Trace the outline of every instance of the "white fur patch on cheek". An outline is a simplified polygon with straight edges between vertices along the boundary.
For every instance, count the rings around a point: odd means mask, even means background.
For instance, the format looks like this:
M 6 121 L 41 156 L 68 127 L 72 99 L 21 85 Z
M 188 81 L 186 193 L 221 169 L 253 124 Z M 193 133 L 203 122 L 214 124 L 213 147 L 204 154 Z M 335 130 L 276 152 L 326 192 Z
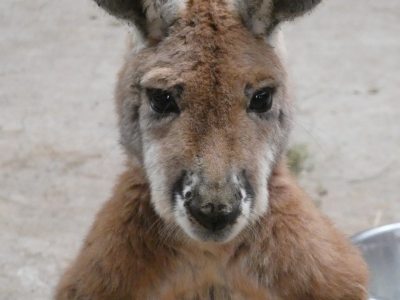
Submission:
M 251 195 L 249 195 L 244 187 L 244 183 L 240 180 L 238 174 L 233 174 L 232 179 L 233 184 L 239 189 L 240 193 L 240 214 L 237 219 L 230 232 L 225 242 L 227 242 L 237 236 L 249 222 L 251 219 L 250 215 L 252 211 L 251 205 L 252 207 L 252 202 Z
M 228 241 L 232 239 L 239 234 L 248 223 L 250 219 L 251 209 L 251 200 L 246 197 L 247 198 L 242 198 L 241 203 L 241 213 L 231 231 L 227 240 Z
M 255 192 L 256 197 L 254 200 L 254 214 L 257 216 L 261 216 L 267 211 L 269 202 L 268 181 L 272 168 L 272 164 L 274 160 L 274 147 L 266 146 L 264 149 L 262 158 L 259 163 L 259 173 L 257 177 L 258 181 L 257 188 Z
M 187 193 L 192 191 L 198 183 L 200 179 L 199 178 L 196 174 L 192 173 L 186 176 L 186 179 L 183 185 L 183 188 L 182 193 L 183 197 L 186 197 Z
M 240 182 L 239 178 L 238 177 L 236 173 L 232 178 L 233 183 L 237 186 L 240 192 L 241 200 L 242 201 L 246 201 L 247 196 L 248 196 L 246 191 L 245 189 Z
M 157 213 L 162 217 L 167 220 L 172 220 L 173 216 L 171 206 L 171 195 L 168 188 L 166 180 L 166 175 L 162 165 L 160 153 L 162 153 L 156 144 L 153 143 L 144 147 L 144 159 L 145 169 L 150 182 L 151 200 Z
M 174 214 L 175 220 L 180 226 L 190 237 L 194 239 L 198 239 L 198 237 L 191 231 L 192 225 L 188 219 L 187 212 L 185 206 L 185 201 L 182 197 L 182 196 L 177 194 L 176 196 L 175 194 L 175 203 Z
M 187 194 L 192 192 L 196 185 L 199 181 L 199 177 L 194 174 L 187 174 L 182 189 L 182 193 L 175 193 L 174 198 L 175 202 L 173 214 L 174 213 L 175 220 L 181 227 L 191 238 L 196 239 L 198 238 L 193 232 L 192 228 L 193 226 L 189 220 L 188 212 L 185 206 L 185 202 L 192 196 Z

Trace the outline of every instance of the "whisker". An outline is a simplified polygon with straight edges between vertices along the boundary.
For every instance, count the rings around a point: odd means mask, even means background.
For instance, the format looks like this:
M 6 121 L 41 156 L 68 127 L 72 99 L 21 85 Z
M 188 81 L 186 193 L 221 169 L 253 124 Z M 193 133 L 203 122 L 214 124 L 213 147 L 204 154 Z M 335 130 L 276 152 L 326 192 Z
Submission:
M 326 153 L 317 139 L 303 126 L 295 120 L 292 121 L 295 123 L 303 129 L 316 143 L 323 153 L 324 153 L 325 157 L 327 157 L 327 154 Z M 285 115 L 287 116 L 286 113 Z

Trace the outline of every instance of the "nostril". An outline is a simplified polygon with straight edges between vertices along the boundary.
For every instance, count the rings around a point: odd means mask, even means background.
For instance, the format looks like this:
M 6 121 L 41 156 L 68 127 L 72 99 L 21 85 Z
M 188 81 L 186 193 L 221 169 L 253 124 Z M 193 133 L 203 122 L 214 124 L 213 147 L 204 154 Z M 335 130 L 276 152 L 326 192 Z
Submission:
M 191 191 L 187 191 L 184 196 L 187 200 L 188 199 L 192 197 L 192 192 Z
M 232 210 L 231 206 L 229 205 L 221 204 L 217 206 L 217 210 L 216 212 L 223 215 L 224 214 L 229 214 Z
M 214 204 L 212 203 L 209 203 L 205 204 L 200 207 L 200 211 L 205 214 L 208 215 L 212 215 L 214 212 Z

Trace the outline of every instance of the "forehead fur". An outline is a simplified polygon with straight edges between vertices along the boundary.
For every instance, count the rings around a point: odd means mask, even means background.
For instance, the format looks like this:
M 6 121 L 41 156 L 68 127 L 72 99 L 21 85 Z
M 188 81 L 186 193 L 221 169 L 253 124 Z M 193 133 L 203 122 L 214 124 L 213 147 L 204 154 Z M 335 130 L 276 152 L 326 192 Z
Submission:
M 202 85 L 211 84 L 222 84 L 218 81 L 222 76 L 231 73 L 237 75 L 241 74 L 247 78 L 240 78 L 242 82 L 246 80 L 255 81 L 260 81 L 268 78 L 272 81 L 283 80 L 284 75 L 275 49 L 266 43 L 264 37 L 257 37 L 249 33 L 247 29 L 242 23 L 238 14 L 233 11 L 222 1 L 197 0 L 188 2 L 185 14 L 170 27 L 168 36 L 158 44 L 143 51 L 143 58 L 139 58 L 142 71 L 142 82 L 157 81 L 170 78 L 172 82 L 177 82 L 185 76 L 185 80 L 195 81 L 200 78 L 193 73 L 203 72 L 208 74 L 207 78 L 201 78 Z M 173 75 L 173 70 L 177 70 L 178 74 Z
M 213 118 L 213 113 L 221 110 L 227 118 L 227 112 L 235 106 L 243 111 L 247 105 L 244 98 L 244 91 L 247 86 L 254 90 L 267 86 L 283 86 L 286 76 L 279 57 L 276 53 L 276 49 L 267 44 L 264 38 L 252 35 L 243 24 L 237 14 L 231 11 L 224 2 L 203 0 L 196 0 L 187 4 L 187 13 L 171 27 L 168 36 L 158 44 L 143 50 L 137 59 L 139 63 L 139 69 L 138 85 L 145 87 L 167 89 L 179 84 L 183 87 L 186 99 L 194 99 L 187 105 L 196 105 L 192 112 L 194 119 L 203 120 L 200 114 L 207 113 L 207 119 Z M 215 122 L 222 122 L 221 116 L 215 115 Z

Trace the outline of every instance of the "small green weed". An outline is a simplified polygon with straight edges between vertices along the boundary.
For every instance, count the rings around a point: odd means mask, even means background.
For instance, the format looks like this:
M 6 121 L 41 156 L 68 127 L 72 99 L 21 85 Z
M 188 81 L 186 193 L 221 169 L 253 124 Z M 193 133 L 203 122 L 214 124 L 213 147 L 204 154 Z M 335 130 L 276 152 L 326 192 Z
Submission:
M 305 167 L 305 162 L 306 160 L 309 156 L 309 152 L 308 148 L 306 144 L 296 144 L 289 148 L 287 152 L 287 156 L 289 161 L 289 167 L 293 174 L 298 175 Z

